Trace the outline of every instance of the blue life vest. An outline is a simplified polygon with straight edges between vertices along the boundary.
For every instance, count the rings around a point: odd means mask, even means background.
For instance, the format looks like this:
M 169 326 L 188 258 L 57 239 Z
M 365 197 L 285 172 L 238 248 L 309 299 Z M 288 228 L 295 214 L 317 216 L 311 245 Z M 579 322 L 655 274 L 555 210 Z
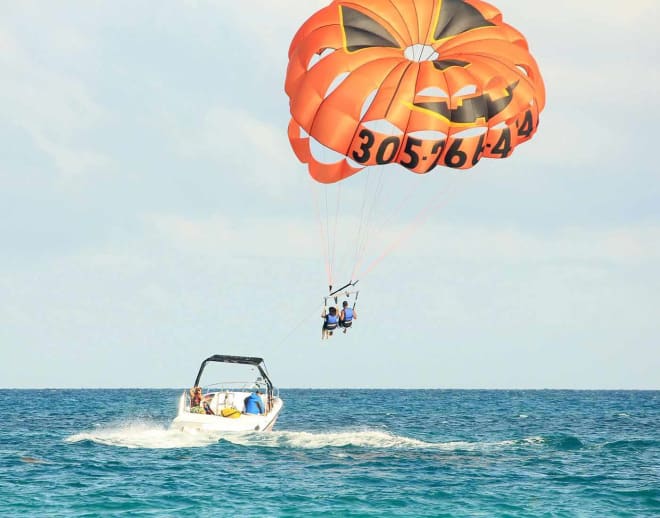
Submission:
M 263 411 L 263 403 L 261 398 L 258 394 L 252 393 L 244 400 L 245 406 L 245 414 L 261 414 Z
M 351 322 L 353 318 L 353 309 L 347 307 L 345 308 L 344 309 L 344 322 Z
M 336 315 L 332 315 L 328 314 L 325 319 L 326 325 L 326 329 L 332 329 L 336 328 L 339 322 L 339 317 Z

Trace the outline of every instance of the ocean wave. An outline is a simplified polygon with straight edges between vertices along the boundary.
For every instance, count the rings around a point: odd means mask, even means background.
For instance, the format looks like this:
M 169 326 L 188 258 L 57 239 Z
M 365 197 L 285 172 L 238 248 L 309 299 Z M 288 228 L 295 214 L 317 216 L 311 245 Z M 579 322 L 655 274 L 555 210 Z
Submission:
M 559 450 L 566 451 L 577 450 L 585 448 L 585 444 L 577 437 L 570 435 L 558 435 L 554 436 L 551 436 L 544 438 L 545 442 L 550 446 Z
M 620 440 L 608 442 L 602 445 L 602 448 L 614 450 L 643 450 L 657 447 L 660 443 L 660 441 L 649 439 L 624 439 Z
M 20 456 L 20 461 L 25 463 L 32 464 L 47 464 L 50 462 L 49 461 L 42 459 L 29 456 Z

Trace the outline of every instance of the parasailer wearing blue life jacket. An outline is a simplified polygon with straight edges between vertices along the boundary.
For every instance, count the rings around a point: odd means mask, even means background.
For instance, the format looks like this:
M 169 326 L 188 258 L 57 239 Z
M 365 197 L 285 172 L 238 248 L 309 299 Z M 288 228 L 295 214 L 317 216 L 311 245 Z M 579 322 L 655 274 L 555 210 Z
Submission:
M 334 329 L 338 328 L 339 322 L 339 316 L 335 307 L 330 307 L 326 314 L 325 308 L 321 316 L 324 320 L 322 331 L 322 339 L 327 339 L 332 336 Z
M 339 325 L 344 328 L 343 331 L 346 334 L 347 328 L 351 327 L 353 319 L 357 319 L 357 315 L 356 311 L 352 308 L 348 307 L 348 302 L 344 300 L 342 309 L 339 320 Z

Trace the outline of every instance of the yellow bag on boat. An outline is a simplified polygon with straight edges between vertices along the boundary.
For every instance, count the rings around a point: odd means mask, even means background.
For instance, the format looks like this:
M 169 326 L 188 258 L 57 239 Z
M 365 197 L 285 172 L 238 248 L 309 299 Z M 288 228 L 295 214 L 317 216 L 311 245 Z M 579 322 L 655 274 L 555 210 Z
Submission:
M 224 417 L 233 418 L 235 419 L 240 417 L 242 413 L 235 408 L 225 408 L 221 410 L 221 415 Z

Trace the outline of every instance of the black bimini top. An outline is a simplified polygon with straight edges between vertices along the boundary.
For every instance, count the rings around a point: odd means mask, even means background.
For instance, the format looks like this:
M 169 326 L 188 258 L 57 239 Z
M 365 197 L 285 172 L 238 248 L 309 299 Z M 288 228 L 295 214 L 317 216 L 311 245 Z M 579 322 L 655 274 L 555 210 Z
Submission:
M 267 374 L 265 364 L 263 359 L 258 357 L 237 356 L 227 355 L 213 355 L 202 362 L 193 386 L 198 386 L 201 377 L 207 363 L 212 362 L 227 363 L 242 364 L 256 366 L 267 385 L 269 392 L 272 390 L 272 384 Z

